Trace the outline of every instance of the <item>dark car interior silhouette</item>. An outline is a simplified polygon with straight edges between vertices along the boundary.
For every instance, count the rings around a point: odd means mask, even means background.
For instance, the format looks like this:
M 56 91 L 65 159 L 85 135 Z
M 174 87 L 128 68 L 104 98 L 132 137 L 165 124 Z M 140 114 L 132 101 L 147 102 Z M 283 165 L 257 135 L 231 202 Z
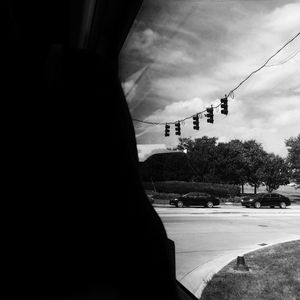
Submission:
M 10 292 L 13 298 L 20 296 L 32 299 L 156 299 L 196 299 L 175 279 L 175 264 L 174 243 L 168 239 L 163 224 L 147 198 L 140 179 L 134 129 L 118 76 L 118 55 L 143 1 L 139 0 L 121 1 L 111 0 L 53 1 L 5 1 L 5 31 L 9 34 L 5 38 L 2 62 L 4 78 L 5 112 L 9 121 L 8 144 L 10 171 L 7 176 L 14 186 L 13 201 L 9 202 L 6 216 L 11 232 L 6 247 L 9 253 L 10 266 L 7 277 L 12 285 Z M 117 188 L 120 193 L 112 194 Z

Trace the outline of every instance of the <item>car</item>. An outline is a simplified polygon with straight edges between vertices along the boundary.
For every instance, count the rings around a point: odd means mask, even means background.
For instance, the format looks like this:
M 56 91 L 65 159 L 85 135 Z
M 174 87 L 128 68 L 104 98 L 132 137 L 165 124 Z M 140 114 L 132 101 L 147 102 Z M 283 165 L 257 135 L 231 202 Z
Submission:
M 281 208 L 286 208 L 286 207 L 291 205 L 291 202 L 289 198 L 280 194 L 276 193 L 257 193 L 259 194 L 243 197 L 241 200 L 241 205 L 247 207 L 252 207 L 259 208 L 263 206 L 267 206 L 272 207 L 278 206 Z
M 175 205 L 177 207 L 189 206 L 193 205 L 198 206 L 204 206 L 210 208 L 211 208 L 216 205 L 220 205 L 220 200 L 216 197 L 212 195 L 207 193 L 195 192 L 191 192 L 184 195 L 174 199 L 170 200 L 169 204 L 171 205 Z

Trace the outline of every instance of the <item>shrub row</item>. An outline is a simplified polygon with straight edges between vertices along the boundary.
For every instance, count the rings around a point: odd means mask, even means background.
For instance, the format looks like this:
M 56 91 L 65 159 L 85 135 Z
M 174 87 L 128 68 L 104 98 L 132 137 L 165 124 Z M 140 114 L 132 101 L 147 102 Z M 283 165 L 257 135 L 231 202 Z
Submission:
M 173 181 L 162 181 L 158 182 L 143 182 L 145 190 L 154 190 L 160 193 L 166 193 L 185 194 L 191 192 L 204 192 L 209 193 L 218 197 L 226 197 L 224 198 L 238 196 L 240 195 L 240 187 L 236 185 L 222 184 L 207 183 L 199 182 L 195 182 Z
M 162 193 L 146 190 L 146 193 L 149 197 L 150 195 L 152 199 L 169 200 L 174 199 L 182 195 L 178 194 L 179 193 Z

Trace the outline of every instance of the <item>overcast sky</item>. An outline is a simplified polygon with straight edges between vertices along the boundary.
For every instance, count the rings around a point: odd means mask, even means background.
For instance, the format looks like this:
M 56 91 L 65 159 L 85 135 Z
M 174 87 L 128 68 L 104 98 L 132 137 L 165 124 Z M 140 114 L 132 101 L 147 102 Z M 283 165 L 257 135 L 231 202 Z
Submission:
M 133 118 L 156 122 L 170 122 L 182 119 L 204 110 L 212 104 L 217 105 L 223 97 L 249 74 L 260 66 L 285 43 L 300 31 L 300 1 L 276 0 L 260 0 L 254 1 L 238 0 L 232 1 L 144 0 L 143 6 L 123 48 L 120 58 L 120 74 L 129 107 Z M 221 142 L 237 139 L 243 140 L 254 139 L 261 143 L 266 151 L 285 156 L 287 152 L 284 141 L 291 136 L 297 136 L 300 132 L 300 52 L 300 35 L 267 65 L 269 66 L 254 75 L 234 93 L 234 99 L 228 98 L 229 113 L 227 117 L 215 111 L 215 124 L 208 124 L 204 116 L 200 121 L 200 131 L 193 130 L 192 119 L 186 121 L 181 127 L 182 137 L 198 138 L 205 135 L 218 137 Z M 164 126 L 154 126 L 134 122 L 138 144 L 163 144 L 171 148 L 179 143 L 172 125 L 170 137 L 164 137 Z

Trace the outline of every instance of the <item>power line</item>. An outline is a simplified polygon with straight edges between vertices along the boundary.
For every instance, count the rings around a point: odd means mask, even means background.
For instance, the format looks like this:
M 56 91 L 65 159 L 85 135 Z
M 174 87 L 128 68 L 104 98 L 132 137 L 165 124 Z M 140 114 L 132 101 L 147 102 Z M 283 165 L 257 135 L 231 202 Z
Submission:
M 157 122 L 145 121 L 133 118 L 132 120 L 135 121 L 147 124 L 154 125 L 160 125 L 171 124 L 175 124 L 179 122 L 180 123 L 192 118 L 193 116 L 205 113 L 206 112 L 206 108 L 205 110 L 195 113 L 192 115 L 176 121 L 168 122 Z M 214 109 L 218 108 L 221 104 L 221 103 L 216 106 L 210 106 Z
M 266 66 L 270 60 L 276 56 L 279 53 L 289 44 L 295 40 L 300 34 L 300 32 L 299 31 L 296 35 L 287 42 L 278 50 L 265 61 L 265 63 L 260 66 L 260 67 L 253 71 L 243 80 L 234 88 L 228 93 L 228 95 L 229 96 L 233 98 L 234 96 L 234 91 L 235 91 L 243 84 L 253 75 L 258 72 Z M 176 121 L 168 122 L 156 122 L 146 121 L 138 119 L 133 118 L 132 120 L 136 122 L 138 122 L 151 125 L 162 125 L 180 123 L 192 118 L 192 117 L 196 115 L 202 114 L 207 111 L 206 110 L 205 108 L 205 110 L 195 113 L 192 115 Z M 214 109 L 218 108 L 221 104 L 221 103 L 216 106 L 210 106 Z M 227 95 L 225 95 L 226 98 L 227 96 Z
M 289 44 L 294 40 L 300 35 L 300 33 L 299 31 L 296 35 L 287 42 L 278 50 L 271 56 L 266 60 L 266 62 L 257 69 L 253 71 L 241 82 L 233 89 L 227 94 L 229 95 L 239 88 L 242 84 L 248 80 L 251 76 L 258 72 L 267 65 L 268 62 L 273 58 L 280 52 Z
M 287 57 L 282 61 L 276 64 L 271 65 L 267 65 L 264 67 L 272 67 L 282 65 L 286 63 L 292 59 L 297 55 L 300 53 L 300 49 L 298 50 Z

